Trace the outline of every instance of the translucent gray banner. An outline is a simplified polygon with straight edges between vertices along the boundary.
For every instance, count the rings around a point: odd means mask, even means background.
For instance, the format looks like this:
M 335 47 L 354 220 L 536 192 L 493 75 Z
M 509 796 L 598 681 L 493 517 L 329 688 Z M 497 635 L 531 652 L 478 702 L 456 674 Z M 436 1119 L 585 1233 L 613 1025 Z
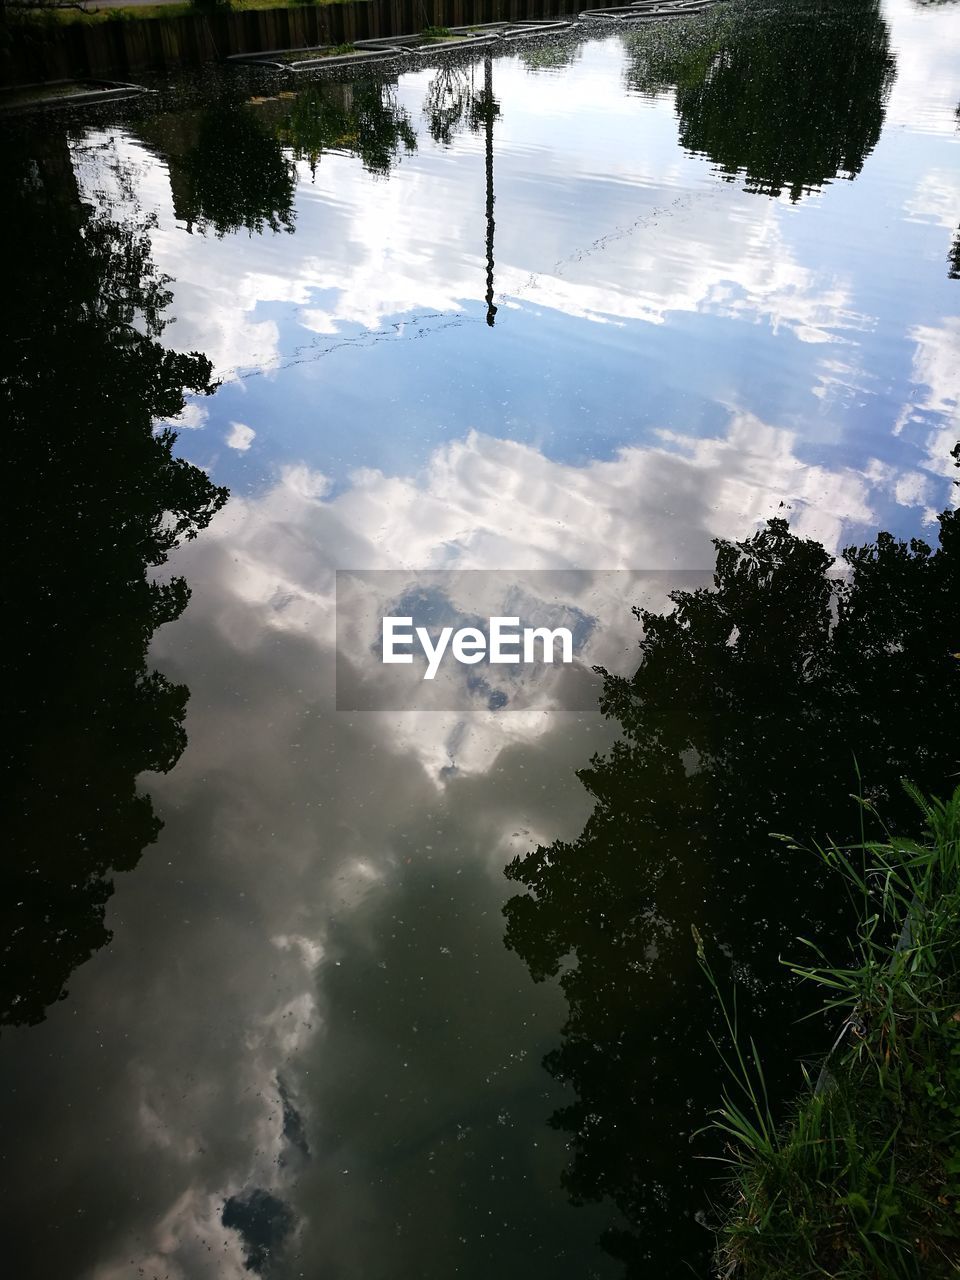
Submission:
M 713 572 L 705 570 L 336 571 L 336 707 L 348 711 L 540 712 L 552 709 L 596 710 L 600 682 L 595 665 L 626 675 L 636 669 L 642 627 L 632 611 L 635 606 L 662 613 L 671 610 L 670 592 L 710 586 Z

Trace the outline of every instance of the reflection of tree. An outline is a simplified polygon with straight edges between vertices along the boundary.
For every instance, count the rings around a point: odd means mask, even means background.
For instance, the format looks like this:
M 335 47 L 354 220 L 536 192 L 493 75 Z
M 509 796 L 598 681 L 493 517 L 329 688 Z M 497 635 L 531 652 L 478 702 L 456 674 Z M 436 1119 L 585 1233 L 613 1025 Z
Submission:
M 948 270 L 949 278 L 954 279 L 960 279 L 960 229 L 958 229 L 948 255 Z
M 490 62 L 489 57 L 484 60 L 485 76 L 483 83 L 479 85 L 476 77 L 477 63 L 466 66 L 448 63 L 438 68 L 428 86 L 423 109 L 428 118 L 431 136 L 437 142 L 449 145 L 458 131 L 465 128 L 476 134 L 495 121 L 500 114 L 500 106 L 493 95 L 488 70 Z
M 178 215 L 203 232 L 209 226 L 219 236 L 242 227 L 259 234 L 265 229 L 293 231 L 292 205 L 296 182 L 296 172 L 273 135 L 248 108 L 238 105 L 219 105 L 201 112 L 192 144 L 179 159 L 184 182 Z
M 629 1225 L 605 1243 L 638 1276 L 688 1275 L 682 1267 L 707 1251 L 710 1237 L 692 1224 L 691 1211 L 704 1203 L 708 1170 L 688 1141 L 720 1094 L 719 1070 L 707 1038 L 716 1014 L 698 976 L 689 927 L 695 923 L 728 956 L 763 1025 L 762 1042 L 780 1053 L 772 1073 L 774 1097 L 799 1052 L 817 1052 L 809 1022 L 797 1029 L 798 993 L 789 993 L 777 959 L 801 933 L 825 942 L 842 927 L 837 909 L 800 855 L 775 852 L 769 832 L 853 841 L 859 832 L 856 806 L 842 800 L 856 785 L 855 760 L 866 792 L 894 827 L 909 828 L 914 816 L 898 782 L 906 774 L 934 793 L 950 790 L 960 754 L 960 510 L 942 515 L 939 550 L 881 535 L 875 544 L 844 552 L 851 579 L 826 578 L 831 559 L 819 544 L 795 537 L 779 519 L 740 545 L 718 542 L 714 591 L 679 592 L 669 617 L 643 613 L 642 664 L 631 679 L 605 677 L 602 707 L 622 726 L 623 738 L 579 774 L 595 805 L 581 835 L 514 860 L 506 874 L 527 890 L 507 903 L 507 945 L 521 954 L 536 981 L 558 974 L 569 1006 L 562 1042 L 545 1060 L 550 1074 L 574 1087 L 576 1098 L 551 1121 L 568 1136 L 573 1158 L 564 1180 L 574 1200 L 612 1199 Z
M 640 92 L 655 92 L 674 85 L 681 143 L 690 150 L 707 154 L 728 180 L 743 173 L 748 191 L 777 196 L 786 189 L 793 200 L 839 175 L 856 176 L 880 135 L 886 98 L 896 66 L 889 49 L 889 33 L 875 0 L 855 0 L 841 6 L 825 5 L 818 0 L 802 0 L 799 4 L 744 11 L 735 21 L 721 12 L 674 41 L 656 33 L 633 36 L 630 84 Z
M 486 287 L 485 296 L 487 325 L 493 328 L 498 307 L 494 304 L 494 245 L 495 219 L 493 126 L 502 111 L 493 91 L 492 57 L 488 54 L 483 59 L 484 72 L 482 86 L 478 85 L 476 74 L 478 64 L 463 66 L 445 64 L 438 69 L 429 83 L 423 109 L 428 118 L 431 135 L 436 142 L 449 146 L 458 130 L 465 128 L 474 133 L 484 132 L 485 151 Z
M 153 420 L 177 414 L 184 405 L 184 391 L 210 391 L 210 364 L 201 354 L 174 354 L 157 342 L 170 293 L 152 265 L 144 227 L 96 213 L 80 202 L 64 137 L 31 138 L 31 160 L 15 145 L 4 147 L 6 225 L 17 230 L 6 251 L 3 349 L 0 399 L 8 461 L 6 574 L 8 589 L 7 709 L 3 770 L 7 820 L 0 919 L 0 944 L 4 953 L 0 1022 L 35 1023 L 60 995 L 70 972 L 110 938 L 103 919 L 113 871 L 131 869 L 160 826 L 148 798 L 136 792 L 137 773 L 171 768 L 186 743 L 182 725 L 188 690 L 147 669 L 146 652 L 153 630 L 182 613 L 190 593 L 182 578 L 156 584 L 149 576 L 181 539 L 194 537 L 227 498 L 200 470 L 173 456 L 174 432 L 153 430 Z
M 387 175 L 403 150 L 410 154 L 417 149 L 416 133 L 405 110 L 397 103 L 393 87 L 381 81 L 365 80 L 352 83 L 318 83 L 300 92 L 278 126 L 279 135 L 297 160 L 307 160 L 314 172 L 324 152 L 336 149 L 359 157 L 367 170 L 374 174 Z
M 476 129 L 483 127 L 485 136 L 485 170 L 486 186 L 485 191 L 486 245 L 486 324 L 493 328 L 498 307 L 494 304 L 494 238 L 495 230 L 494 207 L 495 203 L 494 178 L 493 124 L 500 111 L 493 92 L 492 59 L 488 53 L 484 60 L 484 90 L 475 98 L 471 111 L 471 126 Z
M 424 105 L 424 111 L 428 118 L 431 135 L 436 142 L 449 145 L 456 133 L 463 125 L 475 92 L 473 65 L 468 68 L 449 63 L 437 70 L 428 85 Z

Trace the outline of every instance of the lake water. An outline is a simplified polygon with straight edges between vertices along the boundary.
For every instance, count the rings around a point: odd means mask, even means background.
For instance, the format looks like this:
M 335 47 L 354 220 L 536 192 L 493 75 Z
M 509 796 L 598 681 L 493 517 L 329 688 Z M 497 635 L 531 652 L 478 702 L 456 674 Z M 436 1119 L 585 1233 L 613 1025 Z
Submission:
M 507 864 L 541 845 L 576 840 L 595 802 L 574 774 L 616 739 L 591 664 L 630 674 L 638 661 L 635 603 L 663 609 L 668 591 L 709 583 L 716 538 L 743 540 L 774 516 L 832 553 L 884 531 L 937 543 L 936 513 L 958 505 L 951 450 L 960 437 L 960 7 L 901 0 L 736 0 L 674 26 L 578 30 L 469 60 L 403 70 L 391 79 L 290 81 L 244 67 L 179 78 L 148 101 L 10 125 L 2 144 L 7 222 L 4 380 L 13 574 L 8 751 L 14 853 L 5 887 L 2 1072 L 5 1251 L 19 1280 L 168 1280 L 600 1277 L 705 1274 L 711 1195 L 691 1137 L 718 1098 L 707 1034 L 681 1040 L 665 1012 L 698 984 L 688 931 L 661 901 L 634 901 L 583 995 L 589 943 L 580 934 L 602 889 L 557 895 L 550 918 L 504 917 Z M 336 570 L 392 571 L 398 591 L 420 571 L 497 574 L 544 570 L 584 627 L 579 686 L 463 684 L 411 709 L 351 710 L 336 697 Z M 917 739 L 919 781 L 945 777 L 956 704 L 879 680 L 863 704 L 878 725 L 890 699 Z M 674 895 L 729 956 L 765 930 L 766 906 L 723 915 L 692 860 Z M 777 693 L 769 662 L 758 705 L 710 732 L 746 740 Z M 626 769 L 610 802 L 618 823 L 658 789 Z M 778 830 L 787 800 L 743 801 L 745 827 Z M 649 1059 L 641 1084 L 612 1067 L 625 1043 Z M 670 858 L 701 819 L 679 815 Z M 788 740 L 779 767 L 817 754 Z M 617 985 L 642 968 L 646 988 Z

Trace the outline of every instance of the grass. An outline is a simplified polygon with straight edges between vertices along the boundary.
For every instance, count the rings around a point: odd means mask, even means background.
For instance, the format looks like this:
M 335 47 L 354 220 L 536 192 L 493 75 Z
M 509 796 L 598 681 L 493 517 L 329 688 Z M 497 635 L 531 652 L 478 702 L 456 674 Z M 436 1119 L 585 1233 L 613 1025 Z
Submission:
M 452 41 L 465 39 L 467 37 L 462 33 L 455 33 L 450 28 L 443 26 L 427 26 L 419 33 L 421 40 L 425 43 L 435 43 L 443 41 Z
M 9 15 L 16 15 L 17 20 L 37 25 L 67 25 L 76 24 L 95 25 L 107 22 L 167 19 L 210 12 L 239 12 L 306 7 L 339 3 L 344 0 L 226 0 L 217 6 L 211 5 L 207 10 L 188 1 L 96 10 L 96 0 L 90 0 L 91 8 L 87 12 L 72 8 L 26 7 L 7 10 Z
M 960 1275 L 960 787 L 946 803 L 914 795 L 924 814 L 926 837 L 919 843 L 894 838 L 845 850 L 832 847 L 815 851 L 844 887 L 857 911 L 856 960 L 845 968 L 830 965 L 814 944 L 806 943 L 813 963 L 791 966 L 794 973 L 823 990 L 825 1014 L 842 1019 L 841 1034 L 818 1082 L 808 1079 L 787 1126 L 776 1127 L 766 1092 L 761 1059 L 752 1040 L 748 1049 L 739 1044 L 735 1006 L 726 1008 L 699 935 L 695 935 L 701 965 L 719 997 L 733 1049 L 724 1053 L 732 1084 L 712 1122 L 725 1138 L 730 1197 L 718 1236 L 718 1275 L 746 1280 L 914 1280 Z
M 298 49 L 273 53 L 270 58 L 280 62 L 293 64 L 322 59 L 350 55 L 364 52 L 351 43 L 344 43 L 332 46 Z

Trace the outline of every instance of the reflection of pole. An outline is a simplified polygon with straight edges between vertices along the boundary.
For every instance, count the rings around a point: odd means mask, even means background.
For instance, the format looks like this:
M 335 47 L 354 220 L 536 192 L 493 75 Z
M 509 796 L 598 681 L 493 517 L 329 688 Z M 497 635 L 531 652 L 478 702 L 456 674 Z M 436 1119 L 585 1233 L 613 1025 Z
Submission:
M 494 204 L 493 167 L 493 127 L 494 105 L 492 82 L 492 59 L 489 53 L 485 56 L 484 77 L 484 89 L 486 120 L 486 220 L 487 224 L 486 243 L 486 297 L 487 309 L 486 322 L 488 326 L 493 327 L 497 308 L 493 303 L 494 291 L 494 260 L 493 256 L 495 223 L 493 214 Z

